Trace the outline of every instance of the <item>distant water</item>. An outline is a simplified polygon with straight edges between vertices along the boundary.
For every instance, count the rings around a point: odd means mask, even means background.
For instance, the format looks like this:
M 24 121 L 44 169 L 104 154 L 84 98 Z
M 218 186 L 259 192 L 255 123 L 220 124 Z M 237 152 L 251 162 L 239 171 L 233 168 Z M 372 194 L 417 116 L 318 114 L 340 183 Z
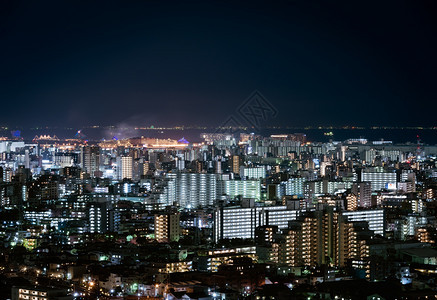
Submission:
M 433 145 L 437 144 L 437 129 L 335 129 L 329 130 L 309 129 L 302 132 L 307 134 L 308 140 L 326 142 L 330 140 L 339 141 L 355 138 L 364 138 L 370 141 L 382 140 L 391 141 L 395 143 L 417 143 L 417 137 L 418 135 L 422 143 Z M 334 136 L 325 136 L 326 132 L 332 132 Z
M 437 129 L 431 129 L 427 128 L 423 129 L 313 129 L 295 128 L 293 129 L 265 129 L 254 133 L 266 136 L 273 134 L 282 134 L 303 133 L 307 135 L 308 141 L 316 142 L 341 141 L 353 138 L 364 138 L 371 141 L 376 140 L 381 140 L 392 141 L 395 143 L 416 143 L 418 134 L 422 143 L 433 145 L 437 145 Z M 182 137 L 191 142 L 201 142 L 200 134 L 206 132 L 215 132 L 215 129 L 162 129 L 164 130 L 152 129 L 116 128 L 109 129 L 97 128 L 82 128 L 81 133 L 87 139 L 97 141 L 105 139 L 111 139 L 115 137 L 119 139 L 144 136 L 144 137 L 159 138 L 181 139 Z M 55 135 L 61 138 L 75 138 L 78 129 L 54 128 L 45 128 L 43 129 L 21 129 L 21 136 L 28 140 L 32 140 L 35 135 Z M 0 136 L 11 137 L 11 130 L 0 130 Z M 331 136 L 325 134 L 332 132 Z

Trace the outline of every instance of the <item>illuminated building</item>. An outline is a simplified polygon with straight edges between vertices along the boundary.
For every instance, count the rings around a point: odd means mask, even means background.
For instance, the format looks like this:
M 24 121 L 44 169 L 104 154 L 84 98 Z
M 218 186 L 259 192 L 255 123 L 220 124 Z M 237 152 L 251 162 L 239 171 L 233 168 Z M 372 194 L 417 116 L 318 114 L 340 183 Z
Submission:
M 302 177 L 292 177 L 285 182 L 281 182 L 281 185 L 280 185 L 283 195 L 287 195 L 291 196 L 295 195 L 299 197 L 303 197 L 305 192 L 305 185 L 306 179 Z
M 315 199 L 313 203 L 316 204 L 317 207 L 322 207 L 326 206 L 335 207 L 338 209 L 344 209 L 344 201 L 343 199 L 338 197 L 339 196 L 331 195 L 320 195 Z
M 416 186 L 415 182 L 405 181 L 407 182 L 398 182 L 397 185 L 397 190 L 404 193 L 411 193 L 416 192 Z
M 402 218 L 395 221 L 394 235 L 396 239 L 400 240 L 404 240 L 404 241 L 415 236 L 418 228 L 422 227 L 427 224 L 427 219 L 418 215 L 409 215 L 407 216 L 402 216 Z
M 213 205 L 215 200 L 217 199 L 217 184 L 218 176 L 217 174 L 197 173 L 190 173 L 179 172 L 175 173 L 168 173 L 166 179 L 162 194 L 160 196 L 160 202 L 169 205 L 176 203 L 182 207 L 195 208 L 199 206 L 204 206 Z
M 249 207 L 245 208 L 241 207 L 234 207 L 216 208 L 214 212 L 214 224 L 213 229 L 214 241 L 218 242 L 220 239 L 247 238 L 255 238 L 255 231 L 256 227 L 266 225 L 278 226 L 279 230 L 288 227 L 288 222 L 297 218 L 299 211 L 295 210 L 289 210 L 284 206 L 267 206 L 265 207 Z
M 305 218 L 301 221 L 290 223 L 290 229 L 285 230 L 284 239 L 283 243 L 279 244 L 278 256 L 277 261 L 292 266 L 308 266 L 315 265 L 322 262 L 322 256 L 321 246 L 323 246 L 320 220 L 313 218 Z
M 11 168 L 7 167 L 8 168 L 3 168 L 3 182 L 10 182 L 12 181 L 13 171 Z
M 228 149 L 231 147 L 235 146 L 237 143 L 236 139 L 232 136 L 234 135 L 225 135 L 218 139 L 213 140 L 212 144 L 219 149 Z
M 139 158 L 135 158 L 133 159 L 132 176 L 132 180 L 134 181 L 138 181 L 140 180 L 142 175 L 144 175 L 143 172 L 143 160 Z
M 368 209 L 370 210 L 347 211 L 343 211 L 342 214 L 343 216 L 347 217 L 348 222 L 368 222 L 369 230 L 373 230 L 374 234 L 378 234 L 384 236 L 385 234 L 385 213 L 383 209 Z
M 407 195 L 398 195 L 391 193 L 383 193 L 377 196 L 377 205 L 379 205 L 385 208 L 390 209 L 398 207 L 400 207 L 409 200 L 407 200 Z
M 180 237 L 181 233 L 180 222 L 180 214 L 176 212 L 173 213 L 155 214 L 154 227 L 155 225 L 155 239 L 160 242 L 167 242 L 178 241 Z
M 256 153 L 257 155 L 262 157 L 268 155 L 266 154 L 271 153 L 277 157 L 287 157 L 289 152 L 296 152 L 298 155 L 301 151 L 301 141 L 293 140 L 278 138 L 265 138 L 261 139 L 252 140 L 248 141 L 248 146 L 252 149 L 252 153 Z
M 257 261 L 256 248 L 254 247 L 246 247 L 242 246 L 242 247 L 229 248 L 217 249 L 208 250 L 205 254 L 199 256 L 198 267 L 199 271 L 217 272 L 220 265 L 227 264 L 232 264 L 235 259 L 243 258 L 245 257 L 250 258 L 254 261 Z
M 188 144 L 184 142 L 178 142 L 178 140 L 141 137 L 142 138 L 132 138 L 120 140 L 117 139 L 113 140 L 103 141 L 98 144 L 101 148 L 110 149 L 116 148 L 121 146 L 126 147 L 144 147 L 156 149 L 164 149 L 171 148 L 176 149 L 187 148 Z
M 223 173 L 222 168 L 222 160 L 220 157 L 215 163 L 215 173 L 217 174 L 221 174 Z
M 436 242 L 431 237 L 430 229 L 426 227 L 420 227 L 422 228 L 417 228 L 416 233 L 417 240 L 422 243 L 429 243 L 433 244 Z
M 18 149 L 16 148 L 23 148 L 25 147 L 25 143 L 22 141 L 0 141 L 0 153 L 7 152 L 14 152 Z
M 146 175 L 150 169 L 150 165 L 148 161 L 144 161 L 146 162 L 143 162 L 143 170 L 142 175 Z
M 55 178 L 48 176 L 41 176 L 38 181 L 34 181 L 31 186 L 30 191 L 31 192 L 32 192 L 34 198 L 37 198 L 41 200 L 51 200 L 58 199 L 59 197 L 59 185 L 58 181 L 55 180 Z
M 424 205 L 422 200 L 420 199 L 413 199 L 412 201 L 411 199 L 411 204 L 413 213 L 421 213 L 423 211 Z
M 228 195 L 232 199 L 240 195 L 242 198 L 251 198 L 259 200 L 261 196 L 261 188 L 259 180 L 222 180 L 218 182 L 219 186 L 218 186 L 221 195 Z
M 220 133 L 203 133 L 199 136 L 203 139 L 209 144 L 213 144 L 215 142 L 213 141 L 222 140 L 227 140 L 229 141 L 234 140 L 234 136 L 232 134 Z
M 45 223 L 46 227 L 50 222 L 52 218 L 52 213 L 50 209 L 45 209 L 47 210 L 28 210 L 24 211 L 24 219 L 28 221 L 30 223 L 28 224 L 37 225 L 44 225 Z
M 290 226 L 283 235 L 284 239 L 279 245 L 278 258 L 279 263 L 283 263 L 292 266 L 314 266 L 324 264 L 335 266 L 345 266 L 348 261 L 353 260 L 366 260 L 369 256 L 369 251 L 365 239 L 360 238 L 359 233 L 367 228 L 358 223 L 349 222 L 337 212 L 330 209 L 326 211 L 318 211 L 299 220 L 290 222 Z
M 184 170 L 185 168 L 185 161 L 183 157 L 182 158 L 180 157 L 176 157 L 175 160 L 176 169 L 180 171 Z
M 231 157 L 231 171 L 235 174 L 239 174 L 240 172 L 240 157 L 236 155 L 235 155 Z
M 283 196 L 282 199 L 282 205 L 286 206 L 288 208 L 286 209 L 297 210 L 304 210 L 307 208 L 308 204 L 306 200 L 302 198 L 300 198 L 296 196 Z
M 265 225 L 263 226 L 258 226 L 255 230 L 255 241 L 257 245 L 259 245 L 272 244 L 274 240 L 274 235 L 277 234 L 278 230 L 278 226 Z
M 346 209 L 349 211 L 353 211 L 357 210 L 358 206 L 357 196 L 354 194 L 348 194 L 346 198 Z
M 311 198 L 315 198 L 317 195 L 332 194 L 343 192 L 350 188 L 351 188 L 353 183 L 348 181 L 334 181 L 322 180 L 318 180 L 316 181 L 310 181 L 306 183 L 307 188 L 306 192 L 307 196 Z
M 261 166 L 257 167 L 244 167 L 242 166 L 241 165 L 239 175 L 240 173 L 241 178 L 256 179 L 265 178 L 266 176 L 266 171 L 265 167 Z
M 82 149 L 82 166 L 85 171 L 86 172 L 92 176 L 97 176 L 99 175 L 100 161 L 100 148 L 97 146 L 84 146 Z
M 423 193 L 423 197 L 426 199 L 433 199 L 435 196 L 435 190 L 431 189 L 433 188 L 430 188 L 426 189 Z
M 382 150 L 370 149 L 365 151 L 365 161 L 369 163 L 370 164 L 375 161 L 375 158 L 379 158 L 383 160 L 398 161 L 403 161 L 404 157 L 403 153 L 399 150 Z
M 118 157 L 117 158 L 117 177 L 119 180 L 128 179 L 132 179 L 133 177 L 133 158 L 130 156 L 120 156 Z
M 58 166 L 62 168 L 68 167 L 72 167 L 76 162 L 77 164 L 77 155 L 76 153 L 66 152 L 57 152 L 59 153 L 55 153 L 55 158 L 54 162 L 56 166 Z M 88 170 L 94 168 L 94 171 L 97 171 L 94 165 L 93 167 L 94 162 L 91 163 L 92 160 L 97 158 L 95 157 L 91 157 L 91 155 L 87 155 L 89 156 L 86 158 Z M 85 157 L 83 158 L 85 162 Z M 85 166 L 84 169 L 86 168 Z
M 371 187 L 372 191 L 379 191 L 385 189 L 389 189 L 396 190 L 397 176 L 395 172 L 384 172 L 382 171 L 380 172 L 368 170 L 363 170 L 362 175 L 362 181 L 365 182 L 371 182 Z
M 109 195 L 104 195 L 99 198 L 95 198 L 93 202 L 88 203 L 88 210 L 87 210 L 89 226 L 89 232 L 94 233 L 116 232 L 118 230 L 120 222 L 120 212 L 113 208 L 114 202 L 113 196 Z
M 354 182 L 351 188 L 351 193 L 355 195 L 357 198 L 357 205 L 360 207 L 368 208 L 372 206 L 371 199 L 372 194 L 371 183 L 369 182 Z
M 154 264 L 155 267 L 159 267 L 158 272 L 161 273 L 167 274 L 176 273 L 187 272 L 192 271 L 192 261 L 177 261 L 177 262 L 157 263 Z
M 43 288 L 43 287 L 24 286 L 22 287 L 12 287 L 12 300 L 25 300 L 23 299 L 32 300 L 43 300 L 60 299 L 68 296 L 68 289 Z

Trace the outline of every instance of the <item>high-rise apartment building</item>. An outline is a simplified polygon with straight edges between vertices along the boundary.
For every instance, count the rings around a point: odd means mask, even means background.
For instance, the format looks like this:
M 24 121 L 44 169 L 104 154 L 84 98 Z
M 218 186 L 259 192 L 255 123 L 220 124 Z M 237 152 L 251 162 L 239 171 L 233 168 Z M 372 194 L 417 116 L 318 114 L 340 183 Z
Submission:
M 335 266 L 343 266 L 349 261 L 353 259 L 363 261 L 367 259 L 369 255 L 367 242 L 364 235 L 360 236 L 360 233 L 366 231 L 366 227 L 362 224 L 350 222 L 339 213 L 329 209 L 326 211 L 318 211 L 303 217 L 297 221 L 291 222 L 289 227 L 283 235 L 283 240 L 279 243 L 278 261 L 291 266 L 314 266 L 324 264 Z
M 166 184 L 160 197 L 160 202 L 172 205 L 175 203 L 182 207 L 194 208 L 200 206 L 204 206 L 213 205 L 215 200 L 217 199 L 217 186 L 218 174 L 199 173 L 190 173 L 178 172 L 176 173 L 171 173 L 167 174 L 165 183 Z
M 384 209 L 366 209 L 368 210 L 346 211 L 342 211 L 342 215 L 346 217 L 349 222 L 367 222 L 369 226 L 369 230 L 373 230 L 374 234 L 378 234 L 384 236 L 385 232 L 385 214 Z
M 265 178 L 266 176 L 266 170 L 264 166 L 252 167 L 245 167 L 241 166 L 240 169 L 240 174 L 241 178 L 256 179 Z
M 372 194 L 371 183 L 369 182 L 354 182 L 351 188 L 351 193 L 357 197 L 357 206 L 360 207 L 368 208 L 372 206 L 371 199 Z
M 100 175 L 98 174 L 100 166 L 100 147 L 96 146 L 84 146 L 82 149 L 82 167 L 85 171 L 87 173 L 91 175 L 92 176 L 96 176 Z
M 259 180 L 220 180 L 218 183 L 218 191 L 220 195 L 227 195 L 231 198 L 235 198 L 235 197 L 239 196 L 243 198 L 251 198 L 259 200 L 261 196 L 261 185 Z
M 287 228 L 289 221 L 295 220 L 299 214 L 299 210 L 290 210 L 285 207 L 287 206 L 267 206 L 265 207 L 234 207 L 216 208 L 214 212 L 214 233 L 213 231 L 214 241 L 218 242 L 220 239 L 249 238 L 255 238 L 255 229 L 259 226 L 269 225 L 272 226 L 276 226 L 280 229 Z
M 391 189 L 395 190 L 396 188 L 397 176 L 395 172 L 378 171 L 368 170 L 363 170 L 361 177 L 361 181 L 366 182 L 371 182 L 371 187 L 372 191 L 379 191 L 385 189 Z
M 181 233 L 180 224 L 180 214 L 177 212 L 173 212 L 171 213 L 159 214 L 155 214 L 154 227 L 155 225 L 155 239 L 160 242 L 167 242 L 178 241 Z
M 231 171 L 236 174 L 239 174 L 240 172 L 240 157 L 237 155 L 235 155 L 231 157 Z
M 119 180 L 126 179 L 132 179 L 133 177 L 133 158 L 130 156 L 119 156 L 121 157 L 117 157 L 117 177 Z
M 306 179 L 302 177 L 296 177 L 298 178 L 293 177 L 284 182 L 281 183 L 281 194 L 283 195 L 294 196 L 303 197 L 305 193 L 305 187 Z
M 114 204 L 117 199 L 114 195 L 104 195 L 103 196 L 95 197 L 87 204 L 88 230 L 89 232 L 94 233 L 117 232 L 119 228 L 120 222 L 120 212 L 114 208 Z

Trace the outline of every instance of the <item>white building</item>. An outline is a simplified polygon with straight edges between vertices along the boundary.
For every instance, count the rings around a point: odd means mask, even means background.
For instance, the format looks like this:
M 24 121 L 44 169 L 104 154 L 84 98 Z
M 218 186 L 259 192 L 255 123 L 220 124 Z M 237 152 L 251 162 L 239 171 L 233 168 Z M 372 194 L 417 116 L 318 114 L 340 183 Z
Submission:
M 241 178 L 256 179 L 265 178 L 266 176 L 266 170 L 264 166 L 252 167 L 247 167 L 241 166 L 240 169 L 240 174 Z
M 201 206 L 213 205 L 215 200 L 217 199 L 217 184 L 218 176 L 217 174 L 197 173 L 187 173 L 180 172 L 176 173 L 170 173 L 166 175 L 166 180 L 162 182 L 162 192 L 159 198 L 159 202 L 171 205 L 177 202 L 181 207 L 194 208 Z
M 348 211 L 342 211 L 342 215 L 347 217 L 348 222 L 359 222 L 364 221 L 369 223 L 369 229 L 374 231 L 374 234 L 385 235 L 385 216 L 384 209 L 372 209 L 368 210 Z
M 383 172 L 363 171 L 362 176 L 362 181 L 367 182 L 371 182 L 372 191 L 379 191 L 385 189 L 391 189 L 396 190 L 397 176 L 395 172 Z
M 243 198 L 250 198 L 254 199 L 259 200 L 261 196 L 261 186 L 259 180 L 220 180 L 218 187 L 220 195 L 228 195 L 231 199 L 240 196 Z
M 289 210 L 284 206 L 267 206 L 265 207 L 248 207 L 250 208 L 234 207 L 216 208 L 214 215 L 214 231 L 213 233 L 215 242 L 217 242 L 221 239 L 248 238 L 255 238 L 255 228 L 264 225 L 274 225 L 281 229 L 288 227 L 288 222 L 295 220 L 299 214 L 299 210 Z
M 365 159 L 366 163 L 371 164 L 375 159 L 377 157 L 381 158 L 381 160 L 386 161 L 388 160 L 393 161 L 403 161 L 404 157 L 403 153 L 399 150 L 382 150 L 370 149 L 365 151 Z
M 117 178 L 120 180 L 127 178 L 125 179 L 132 179 L 133 177 L 133 158 L 129 156 L 119 156 L 121 157 L 117 157 Z
M 281 183 L 281 189 L 283 193 L 283 195 L 287 195 L 291 196 L 296 195 L 299 197 L 303 197 L 305 192 L 305 185 L 306 179 L 302 177 L 298 177 L 300 178 L 291 178 L 286 181 Z
M 313 198 L 319 195 L 329 194 L 331 195 L 333 194 L 345 192 L 346 190 L 351 188 L 353 184 L 353 182 L 349 181 L 334 181 L 321 180 L 317 181 L 311 181 L 306 183 L 307 189 L 307 196 L 311 198 Z

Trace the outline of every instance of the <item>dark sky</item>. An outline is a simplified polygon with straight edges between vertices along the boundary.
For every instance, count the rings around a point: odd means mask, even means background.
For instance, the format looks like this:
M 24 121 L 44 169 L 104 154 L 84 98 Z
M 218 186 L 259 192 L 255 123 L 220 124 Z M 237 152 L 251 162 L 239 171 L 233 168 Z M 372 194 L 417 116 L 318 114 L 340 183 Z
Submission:
M 255 90 L 259 90 L 279 112 L 276 118 L 269 120 L 269 124 L 294 126 L 307 125 L 416 125 L 437 126 L 437 94 L 436 90 L 437 68 L 437 1 L 265 1 L 71 1 L 26 1 L 8 0 L 0 3 L 0 74 L 1 124 L 26 126 L 54 125 L 79 126 L 101 124 L 176 125 L 180 124 L 219 125 Z

